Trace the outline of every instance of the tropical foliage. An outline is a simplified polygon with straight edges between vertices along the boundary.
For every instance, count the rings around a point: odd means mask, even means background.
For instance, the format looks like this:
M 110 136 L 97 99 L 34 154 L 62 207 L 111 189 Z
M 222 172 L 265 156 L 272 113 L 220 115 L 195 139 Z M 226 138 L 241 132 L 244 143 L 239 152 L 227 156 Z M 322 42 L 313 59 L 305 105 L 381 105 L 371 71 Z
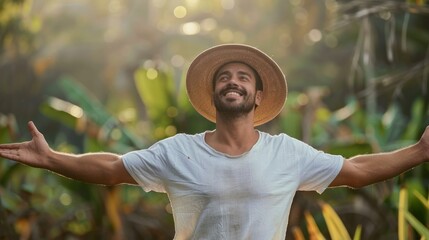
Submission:
M 273 0 L 171 1 L 109 0 L 62 2 L 55 1 L 3 0 L 0 4 L 0 143 L 25 140 L 29 138 L 25 125 L 28 120 L 34 120 L 54 149 L 73 153 L 104 151 L 121 153 L 150 146 L 154 141 L 182 132 L 194 133 L 215 127 L 197 114 L 189 103 L 183 86 L 186 67 L 198 52 L 215 44 L 230 42 L 247 43 L 261 48 L 278 61 L 288 78 L 289 94 L 285 109 L 276 120 L 260 128 L 271 133 L 285 132 L 325 151 L 343 156 L 392 150 L 415 142 L 428 123 L 429 87 L 429 33 L 428 29 L 429 7 L 425 1 L 337 1 Z M 139 187 L 123 186 L 109 187 L 90 185 L 64 178 L 40 169 L 33 169 L 5 160 L 0 160 L 0 239 L 59 239 L 70 238 L 93 239 L 171 239 L 174 233 L 171 211 L 165 194 L 145 193 Z M 394 179 L 362 189 L 330 189 L 320 196 L 304 192 L 297 193 L 291 212 L 288 239 L 411 239 L 421 236 L 427 239 L 428 215 L 428 166 L 421 166 Z

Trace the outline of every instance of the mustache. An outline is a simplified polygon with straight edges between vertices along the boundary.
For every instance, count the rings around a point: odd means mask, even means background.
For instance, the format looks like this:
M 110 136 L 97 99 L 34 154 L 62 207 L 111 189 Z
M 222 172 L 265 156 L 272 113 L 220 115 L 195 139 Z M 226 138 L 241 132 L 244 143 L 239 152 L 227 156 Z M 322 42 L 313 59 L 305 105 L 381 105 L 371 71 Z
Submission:
M 247 95 L 247 91 L 244 89 L 240 88 L 236 86 L 227 86 L 221 90 L 220 93 L 221 95 L 225 95 L 226 93 L 227 92 L 232 90 L 237 92 L 241 94 L 242 95 Z

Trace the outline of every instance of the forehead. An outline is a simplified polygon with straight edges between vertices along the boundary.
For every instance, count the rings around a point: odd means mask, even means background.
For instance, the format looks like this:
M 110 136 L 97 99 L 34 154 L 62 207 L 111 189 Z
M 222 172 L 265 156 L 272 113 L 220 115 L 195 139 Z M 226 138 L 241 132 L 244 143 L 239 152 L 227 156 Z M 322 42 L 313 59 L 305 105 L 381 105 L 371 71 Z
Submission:
M 235 71 L 239 72 L 246 73 L 253 76 L 254 74 L 252 68 L 250 67 L 246 64 L 238 62 L 231 62 L 223 65 L 218 69 L 217 73 L 220 74 L 230 71 Z

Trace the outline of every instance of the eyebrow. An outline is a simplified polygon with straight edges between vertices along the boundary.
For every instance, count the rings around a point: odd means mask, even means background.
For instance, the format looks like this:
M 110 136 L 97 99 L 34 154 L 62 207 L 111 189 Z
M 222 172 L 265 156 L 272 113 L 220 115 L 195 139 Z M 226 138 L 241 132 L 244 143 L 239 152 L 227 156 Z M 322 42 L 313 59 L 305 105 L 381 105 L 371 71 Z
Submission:
M 224 75 L 231 75 L 231 71 L 227 70 L 225 70 L 223 71 L 218 73 L 215 77 L 217 79 L 219 76 Z M 252 74 L 246 71 L 239 70 L 238 73 L 240 75 L 244 75 L 250 77 L 252 77 Z

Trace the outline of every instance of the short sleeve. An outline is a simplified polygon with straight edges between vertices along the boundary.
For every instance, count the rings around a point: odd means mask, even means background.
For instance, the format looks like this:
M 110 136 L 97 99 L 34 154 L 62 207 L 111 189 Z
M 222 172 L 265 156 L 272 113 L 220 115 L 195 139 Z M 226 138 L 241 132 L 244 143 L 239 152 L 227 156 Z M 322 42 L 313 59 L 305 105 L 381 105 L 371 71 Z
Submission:
M 122 157 L 123 162 L 126 169 L 138 184 L 147 192 L 152 191 L 161 192 L 165 192 L 165 189 L 162 178 L 163 174 L 163 169 L 165 165 L 165 159 L 162 146 L 158 142 L 148 149 L 134 151 L 124 154 Z
M 333 155 L 317 150 L 310 146 L 302 142 L 298 144 L 298 148 L 300 153 L 300 181 L 299 190 L 304 191 L 316 191 L 320 194 L 328 187 L 339 173 L 342 167 L 344 159 L 341 155 Z

